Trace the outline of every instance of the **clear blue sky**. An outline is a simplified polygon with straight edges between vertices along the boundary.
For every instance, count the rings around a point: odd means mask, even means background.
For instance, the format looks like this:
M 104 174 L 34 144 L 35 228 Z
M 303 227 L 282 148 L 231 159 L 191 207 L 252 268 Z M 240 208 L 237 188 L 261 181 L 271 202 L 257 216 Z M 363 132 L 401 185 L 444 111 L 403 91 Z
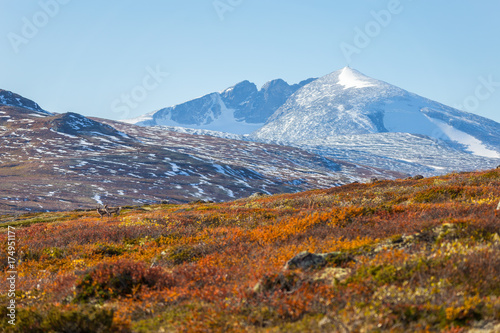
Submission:
M 52 0 L 30 1 L 0 0 L 0 88 L 16 92 L 39 103 L 46 110 L 56 112 L 72 112 L 115 119 L 130 118 L 212 92 L 222 90 L 243 80 L 250 80 L 260 86 L 270 79 L 281 78 L 292 84 L 307 78 L 322 76 L 349 64 L 366 75 L 391 83 L 428 98 L 453 106 L 461 105 L 465 101 L 469 111 L 500 122 L 500 0 L 473 1 L 466 0 L 450 1 L 402 0 L 398 1 L 267 0 L 105 0 Z M 346 58 L 340 45 L 355 47 L 357 51 Z M 148 72 L 157 70 L 169 73 L 154 80 Z M 356 37 L 359 30 L 369 32 L 368 41 Z M 126 105 L 122 97 L 133 92 L 135 96 Z M 381 15 L 378 23 L 372 13 L 390 13 L 391 17 Z

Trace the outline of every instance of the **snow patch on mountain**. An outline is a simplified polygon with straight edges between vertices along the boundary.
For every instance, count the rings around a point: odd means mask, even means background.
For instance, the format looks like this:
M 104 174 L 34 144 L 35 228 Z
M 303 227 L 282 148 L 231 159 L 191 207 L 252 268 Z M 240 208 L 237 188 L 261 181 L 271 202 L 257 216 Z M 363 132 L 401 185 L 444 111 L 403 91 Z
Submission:
M 471 153 L 475 155 L 494 158 L 500 158 L 500 153 L 496 151 L 489 149 L 485 146 L 483 142 L 472 136 L 464 132 L 459 130 L 440 120 L 428 117 L 429 120 L 435 124 L 446 134 L 449 139 L 457 142 L 466 146 Z
M 364 81 L 363 78 L 358 75 L 354 72 L 348 67 L 346 67 L 341 70 L 341 72 L 339 76 L 339 84 L 344 86 L 344 89 L 353 88 L 361 88 L 373 86 L 370 82 Z

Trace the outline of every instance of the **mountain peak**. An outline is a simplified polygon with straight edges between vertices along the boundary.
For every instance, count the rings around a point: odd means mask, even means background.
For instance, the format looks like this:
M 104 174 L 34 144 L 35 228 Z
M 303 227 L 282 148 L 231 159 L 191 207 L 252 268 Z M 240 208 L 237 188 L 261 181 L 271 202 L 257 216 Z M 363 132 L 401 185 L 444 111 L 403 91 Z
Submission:
M 424 135 L 440 141 L 444 141 L 460 146 L 462 150 L 481 156 L 498 158 L 500 154 L 500 124 L 485 118 L 460 111 L 409 92 L 388 83 L 369 77 L 350 67 L 346 67 L 324 76 L 304 86 L 294 94 L 272 115 L 264 126 L 252 134 L 252 139 L 285 142 L 290 144 L 312 140 L 324 140 L 343 135 L 360 135 L 391 132 Z
M 51 121 L 51 126 L 54 131 L 77 136 L 83 135 L 92 136 L 98 135 L 103 136 L 113 137 L 121 139 L 128 138 L 127 136 L 108 125 L 91 119 L 79 114 L 71 112 L 66 113 L 55 116 Z
M 7 90 L 0 89 L 0 105 L 4 105 L 23 108 L 38 112 L 43 113 L 47 115 L 51 115 L 50 113 L 42 109 L 38 104 L 33 101 Z
M 358 71 L 353 69 L 349 67 L 345 67 L 338 71 L 338 84 L 344 86 L 344 89 L 353 88 L 362 88 L 374 86 L 374 84 L 368 81 L 372 80 Z

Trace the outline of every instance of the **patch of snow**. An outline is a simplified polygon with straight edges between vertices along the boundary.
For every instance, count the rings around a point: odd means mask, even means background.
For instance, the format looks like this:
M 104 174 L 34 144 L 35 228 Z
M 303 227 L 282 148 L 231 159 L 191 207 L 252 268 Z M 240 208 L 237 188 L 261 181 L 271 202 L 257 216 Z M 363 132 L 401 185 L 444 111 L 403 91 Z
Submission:
M 95 194 L 93 198 L 98 204 L 103 205 L 103 201 L 102 203 L 101 198 L 99 194 Z
M 474 137 L 451 126 L 440 120 L 428 117 L 429 120 L 440 128 L 451 140 L 456 141 L 468 147 L 468 150 L 472 152 L 475 155 L 486 157 L 495 158 L 500 158 L 500 154 L 498 152 L 488 149 L 481 141 Z
M 364 81 L 354 72 L 348 67 L 345 67 L 340 74 L 338 83 L 344 86 L 344 89 L 353 88 L 363 88 L 367 87 L 374 86 L 374 85 L 366 81 Z

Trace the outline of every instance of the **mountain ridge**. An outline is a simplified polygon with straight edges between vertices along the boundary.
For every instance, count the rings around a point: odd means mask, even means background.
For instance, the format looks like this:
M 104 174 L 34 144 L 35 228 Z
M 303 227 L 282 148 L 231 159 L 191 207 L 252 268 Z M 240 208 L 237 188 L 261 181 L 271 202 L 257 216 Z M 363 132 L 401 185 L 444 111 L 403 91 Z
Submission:
M 315 79 L 311 78 L 289 86 L 283 79 L 277 79 L 266 82 L 259 90 L 255 84 L 245 80 L 238 83 L 220 92 L 215 92 L 169 107 L 158 110 L 133 119 L 125 120 L 123 122 L 144 126 L 181 126 L 202 129 L 220 131 L 230 128 L 237 134 L 248 134 L 262 126 L 273 113 L 297 90 Z

